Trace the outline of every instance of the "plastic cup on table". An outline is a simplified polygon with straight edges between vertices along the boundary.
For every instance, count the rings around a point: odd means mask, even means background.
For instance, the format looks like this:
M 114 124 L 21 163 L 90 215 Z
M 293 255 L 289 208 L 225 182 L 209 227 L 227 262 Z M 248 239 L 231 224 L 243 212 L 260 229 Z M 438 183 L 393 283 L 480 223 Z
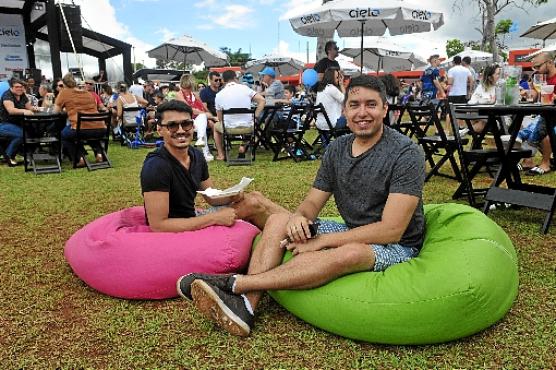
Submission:
M 540 100 L 542 105 L 552 105 L 553 101 L 554 85 L 548 85 L 546 84 L 541 86 L 541 90 L 540 95 L 541 99 Z

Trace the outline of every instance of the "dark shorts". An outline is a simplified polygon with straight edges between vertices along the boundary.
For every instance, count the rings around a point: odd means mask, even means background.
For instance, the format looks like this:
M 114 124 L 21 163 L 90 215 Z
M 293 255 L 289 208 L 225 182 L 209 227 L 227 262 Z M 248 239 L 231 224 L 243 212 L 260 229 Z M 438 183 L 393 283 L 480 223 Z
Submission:
M 466 104 L 468 100 L 466 95 L 462 95 L 464 96 L 448 96 L 448 102 L 458 104 Z

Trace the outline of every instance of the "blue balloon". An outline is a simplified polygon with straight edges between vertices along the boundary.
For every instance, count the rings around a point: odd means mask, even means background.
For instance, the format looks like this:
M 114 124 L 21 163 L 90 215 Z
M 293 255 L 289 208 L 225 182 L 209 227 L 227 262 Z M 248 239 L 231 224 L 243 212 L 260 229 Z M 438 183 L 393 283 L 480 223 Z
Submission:
M 0 97 L 2 96 L 5 91 L 9 90 L 9 85 L 8 81 L 0 81 Z
M 317 72 L 313 69 L 306 69 L 302 74 L 302 83 L 307 87 L 313 87 L 318 81 L 318 76 Z

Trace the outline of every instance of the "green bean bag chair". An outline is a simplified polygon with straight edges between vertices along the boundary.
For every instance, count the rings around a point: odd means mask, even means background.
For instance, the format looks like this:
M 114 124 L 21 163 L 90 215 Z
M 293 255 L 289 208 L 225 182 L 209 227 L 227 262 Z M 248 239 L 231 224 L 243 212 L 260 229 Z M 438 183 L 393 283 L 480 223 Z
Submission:
M 278 303 L 299 318 L 321 329 L 352 339 L 385 344 L 414 345 L 446 342 L 474 334 L 490 326 L 502 318 L 512 306 L 518 292 L 518 278 L 517 257 L 511 241 L 502 229 L 484 214 L 468 206 L 450 203 L 425 206 L 426 234 L 424 245 L 418 257 L 407 262 L 392 266 L 383 272 L 365 272 L 347 275 L 316 289 L 272 291 L 268 292 Z M 284 258 L 284 262 L 293 257 L 289 251 Z

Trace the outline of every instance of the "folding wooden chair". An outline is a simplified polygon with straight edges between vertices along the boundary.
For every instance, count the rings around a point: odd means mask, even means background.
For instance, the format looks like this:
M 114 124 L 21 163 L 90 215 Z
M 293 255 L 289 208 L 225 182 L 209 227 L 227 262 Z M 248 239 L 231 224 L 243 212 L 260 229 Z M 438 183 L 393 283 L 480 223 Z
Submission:
M 255 130 L 254 126 L 255 118 L 255 109 L 247 108 L 231 108 L 222 111 L 223 144 L 224 148 L 225 158 L 227 165 L 251 165 L 255 158 L 255 154 L 256 150 L 255 145 Z M 249 116 L 251 117 L 245 121 L 253 123 L 249 127 L 238 127 L 234 128 L 226 127 L 226 118 L 233 115 L 240 115 Z M 233 148 L 233 144 L 239 144 L 239 146 L 245 146 L 245 152 L 240 154 L 238 149 L 237 158 L 232 158 Z
M 90 171 L 112 167 L 111 162 L 107 155 L 110 132 L 111 112 L 93 113 L 84 113 L 78 112 L 75 138 L 72 139 L 75 145 L 75 151 L 73 154 L 73 168 L 76 168 L 80 157 L 84 159 L 87 169 Z M 83 129 L 81 125 L 85 122 L 103 122 L 106 127 L 102 128 L 103 132 L 102 136 L 92 136 L 88 133 L 88 129 Z M 102 154 L 103 161 L 94 163 L 89 161 L 83 148 L 84 145 L 88 145 L 92 147 L 96 147 L 100 150 L 97 154 Z
M 316 120 L 317 117 L 320 113 L 324 118 L 328 127 L 329 128 L 325 130 L 317 128 L 318 132 L 318 136 L 311 145 L 315 148 L 313 155 L 319 156 L 332 141 L 341 136 L 352 132 L 347 127 L 343 128 L 337 128 L 333 126 L 324 107 L 322 103 L 317 104 L 319 105 L 312 105 L 310 113 L 312 118 Z
M 438 116 L 438 109 L 433 103 L 425 106 L 411 105 L 407 105 L 407 111 L 410 115 L 414 132 L 419 144 L 423 147 L 425 158 L 431 167 L 425 178 L 426 182 L 434 175 L 445 177 L 461 181 L 462 177 L 455 156 L 457 149 L 457 143 L 455 137 L 447 135 L 442 125 Z M 445 174 L 440 172 L 440 168 L 448 161 L 452 168 L 454 175 Z M 430 132 L 433 129 L 437 130 L 431 136 Z M 467 143 L 465 139 L 461 142 Z
M 476 197 L 485 195 L 490 187 L 482 188 L 475 188 L 473 185 L 473 180 L 483 167 L 487 169 L 488 173 L 493 177 L 490 167 L 500 163 L 500 156 L 496 148 L 487 148 L 483 147 L 482 142 L 486 134 L 487 128 L 482 132 L 474 132 L 472 125 L 472 121 L 478 119 L 485 118 L 478 115 L 472 106 L 464 105 L 456 105 L 450 103 L 448 113 L 450 117 L 451 127 L 455 137 L 460 164 L 461 176 L 461 183 L 452 196 L 453 200 L 466 196 L 470 205 L 476 207 L 482 205 L 477 202 Z M 469 128 L 470 135 L 473 131 L 472 142 L 469 148 L 463 146 L 467 143 L 460 138 L 458 120 L 464 120 Z M 513 149 L 510 155 L 515 157 L 516 161 L 531 156 L 531 150 Z
M 406 111 L 406 104 L 388 104 L 388 113 L 384 120 L 384 124 L 411 138 L 414 136 L 414 132 L 412 130 L 413 126 L 411 120 L 404 120 L 404 115 Z M 391 121 L 391 112 L 399 112 L 397 118 L 397 119 Z
M 306 159 L 310 159 L 311 154 L 307 151 L 312 147 L 303 139 L 306 129 L 302 116 L 307 112 L 307 106 L 295 105 L 291 105 L 289 112 L 286 118 L 277 120 L 269 130 L 270 139 L 269 144 L 274 154 L 273 161 L 275 161 L 292 158 L 297 162 Z M 285 155 L 280 156 L 281 152 Z
M 65 122 L 60 115 L 50 115 L 46 116 L 36 115 L 31 116 L 25 116 L 23 122 L 23 147 L 24 167 L 26 172 L 32 170 L 35 175 L 47 173 L 61 173 L 61 158 L 62 154 L 61 147 L 61 127 Z

